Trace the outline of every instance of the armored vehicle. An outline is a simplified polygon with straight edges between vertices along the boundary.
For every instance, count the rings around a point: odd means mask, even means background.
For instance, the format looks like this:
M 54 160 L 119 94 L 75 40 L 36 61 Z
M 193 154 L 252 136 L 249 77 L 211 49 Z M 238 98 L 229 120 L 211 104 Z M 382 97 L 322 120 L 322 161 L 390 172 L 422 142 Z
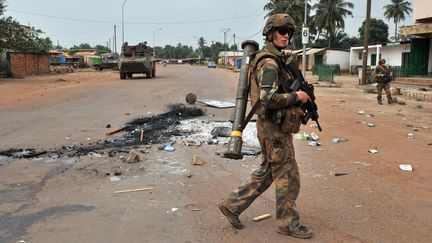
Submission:
M 156 68 L 155 64 L 156 62 L 151 52 L 147 47 L 147 43 L 146 42 L 133 46 L 129 46 L 127 42 L 125 42 L 122 47 L 122 50 L 120 60 L 118 64 L 119 68 L 120 79 L 124 79 L 127 77 L 132 78 L 132 74 L 141 74 L 139 73 L 145 74 L 147 78 L 155 77 L 156 73 Z

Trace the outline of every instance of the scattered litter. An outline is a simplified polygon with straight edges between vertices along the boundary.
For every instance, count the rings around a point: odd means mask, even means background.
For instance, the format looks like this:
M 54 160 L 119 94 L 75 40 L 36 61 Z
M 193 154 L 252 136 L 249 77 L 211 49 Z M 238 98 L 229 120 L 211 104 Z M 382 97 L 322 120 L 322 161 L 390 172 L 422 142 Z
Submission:
M 185 174 L 189 179 L 192 175 L 191 171 L 189 170 L 187 170 Z
M 171 208 L 171 212 L 176 212 L 178 209 L 179 208 Z
M 211 136 L 212 134 L 214 138 L 221 137 L 230 137 L 232 129 L 229 127 L 225 127 L 219 126 L 221 127 L 215 127 L 211 132 Z
M 310 135 L 310 137 L 311 137 L 313 141 L 317 141 L 319 138 L 319 137 L 316 133 L 312 132 Z
M 122 128 L 117 129 L 106 133 L 106 136 L 109 136 L 122 131 L 126 129 L 126 127 L 122 127 Z
M 193 93 L 188 93 L 185 98 L 186 102 L 191 105 L 195 104 L 195 103 L 197 100 L 197 96 Z
M 71 138 L 69 137 L 65 137 L 66 140 L 69 140 Z
M 356 161 L 352 162 L 354 164 L 359 164 L 365 166 L 370 166 L 370 164 L 368 163 Z
M 88 137 L 90 138 L 87 138 L 87 140 L 91 140 L 93 138 Z
M 124 115 L 130 115 L 130 113 L 129 112 L 125 112 Z
M 195 208 L 193 209 L 191 210 L 193 211 L 202 211 L 202 209 Z
M 193 146 L 197 147 L 202 146 L 201 142 L 197 141 L 199 142 L 191 140 L 185 140 L 187 141 L 183 141 L 186 146 Z
M 310 127 L 313 128 L 318 128 L 318 125 L 314 123 L 315 124 L 311 124 Z
M 207 105 L 208 106 L 218 108 L 230 108 L 235 107 L 235 104 L 231 102 L 223 101 L 213 100 L 207 99 L 203 99 L 205 100 L 198 100 L 199 103 L 202 103 Z
M 374 115 L 370 113 L 369 114 L 368 113 L 366 117 L 370 117 L 368 118 L 374 117 Z
M 184 182 L 178 181 L 179 184 L 183 186 L 187 185 L 183 183 Z
M 375 124 L 371 123 L 368 123 L 367 126 L 370 127 L 375 127 Z
M 271 217 L 271 214 L 263 214 L 265 215 L 261 215 L 253 218 L 254 221 L 257 222 Z
M 89 158 L 90 157 L 100 158 L 103 156 L 100 154 L 95 152 L 92 152 L 88 153 Z
M 294 134 L 294 139 L 299 140 L 307 140 L 309 139 L 309 135 L 306 133 L 302 133 L 304 134 Z
M 127 163 L 132 163 L 139 162 L 140 160 L 139 153 L 140 152 L 134 149 L 132 149 L 129 154 L 128 158 L 126 160 Z
M 373 154 L 378 153 L 378 150 L 374 149 L 370 149 L 368 152 Z
M 348 173 L 335 173 L 334 176 L 341 176 L 348 175 Z
M 170 152 L 175 151 L 175 148 L 169 144 L 165 144 L 162 146 L 162 150 Z
M 355 205 L 356 208 L 361 208 L 363 206 L 361 205 Z
M 401 170 L 406 171 L 413 171 L 413 169 L 411 165 L 409 164 L 400 164 L 399 167 Z
M 120 178 L 116 176 L 112 176 L 111 178 L 110 176 L 110 181 L 113 182 L 117 182 L 121 180 Z
M 359 113 L 357 114 L 363 115 L 365 113 L 363 112 L 365 111 L 361 110 L 357 112 Z
M 203 159 L 199 157 L 194 154 L 192 158 L 192 164 L 195 165 L 200 165 L 204 164 L 204 163 Z
M 246 146 L 242 146 L 242 152 L 241 150 L 242 155 L 245 155 L 256 156 L 260 154 L 261 154 L 261 149 L 260 147 Z
M 408 133 L 407 136 L 407 138 L 412 139 L 414 136 L 414 134 L 412 133 Z
M 142 144 L 144 137 L 144 129 L 141 129 L 140 134 L 140 141 Z
M 106 128 L 111 128 L 111 126 L 112 125 L 108 124 L 107 123 Z
M 320 146 L 321 146 L 321 143 L 315 141 L 312 141 L 308 142 L 308 145 L 313 147 Z
M 341 141 L 341 139 L 339 138 L 333 138 L 332 141 L 332 143 L 340 143 Z
M 130 189 L 126 190 L 114 191 L 113 194 L 127 193 L 132 192 L 144 191 L 153 190 L 153 187 L 147 187 L 149 188 L 144 188 Z

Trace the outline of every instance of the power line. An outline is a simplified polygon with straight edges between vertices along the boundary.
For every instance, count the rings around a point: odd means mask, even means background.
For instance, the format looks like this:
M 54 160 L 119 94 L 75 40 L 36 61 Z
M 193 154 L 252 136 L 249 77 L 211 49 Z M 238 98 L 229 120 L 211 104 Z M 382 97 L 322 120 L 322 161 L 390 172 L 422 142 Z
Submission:
M 128 22 L 124 24 L 126 24 L 132 25 L 130 24 L 143 25 L 167 25 L 190 24 L 204 23 L 213 22 L 217 22 L 233 20 L 238 19 L 242 19 L 251 17 L 256 16 L 260 16 L 260 14 L 252 14 L 254 15 L 249 15 L 234 17 L 215 19 L 202 20 L 188 21 L 163 22 Z M 31 12 L 12 9 L 7 9 L 7 11 L 15 12 L 20 13 L 37 16 L 49 18 L 53 18 L 58 19 L 75 21 L 84 22 L 101 23 L 114 24 L 118 24 L 121 22 L 111 21 L 102 20 L 82 19 L 78 18 L 64 17 L 49 15 L 42 14 Z

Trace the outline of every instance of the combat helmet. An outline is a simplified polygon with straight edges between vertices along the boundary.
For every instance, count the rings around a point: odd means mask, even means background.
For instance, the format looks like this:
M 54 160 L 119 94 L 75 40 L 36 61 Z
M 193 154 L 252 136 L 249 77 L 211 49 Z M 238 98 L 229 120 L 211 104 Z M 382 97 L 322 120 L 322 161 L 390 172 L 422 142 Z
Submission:
M 378 63 L 379 64 L 385 64 L 386 62 L 386 60 L 384 59 L 380 59 Z
M 262 35 L 265 36 L 271 31 L 280 28 L 289 30 L 289 38 L 291 41 L 295 27 L 295 23 L 292 17 L 287 14 L 274 14 L 269 17 L 264 27 Z

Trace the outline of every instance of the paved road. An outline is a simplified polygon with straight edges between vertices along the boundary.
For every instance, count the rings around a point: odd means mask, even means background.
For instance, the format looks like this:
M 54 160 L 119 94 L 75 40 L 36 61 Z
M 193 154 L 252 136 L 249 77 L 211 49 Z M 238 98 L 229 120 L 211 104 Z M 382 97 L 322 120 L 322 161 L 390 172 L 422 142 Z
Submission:
M 1 157 L 0 175 L 0 242 L 60 242 L 271 242 L 300 241 L 276 233 L 274 229 L 274 187 L 272 187 L 241 216 L 245 229 L 238 231 L 231 228 L 217 210 L 216 204 L 244 180 L 250 172 L 258 166 L 260 158 L 249 157 L 239 161 L 218 158 L 214 153 L 223 149 L 222 145 L 186 146 L 179 141 L 174 152 L 159 151 L 156 146 L 139 146 L 141 161 L 133 164 L 123 163 L 129 148 L 123 149 L 110 157 L 107 152 L 91 156 L 13 160 Z M 323 132 L 319 134 L 322 147 L 309 147 L 305 141 L 294 141 L 302 178 L 302 188 L 298 202 L 303 222 L 315 231 L 314 242 L 428 242 L 432 220 L 432 187 L 430 155 L 432 108 L 430 103 L 420 103 L 407 100 L 405 106 L 376 106 L 375 94 L 366 94 L 354 85 L 357 81 L 350 77 L 337 77 L 343 84 L 342 88 L 317 88 Z M 115 72 L 87 72 L 39 77 L 1 82 L 0 90 L 8 90 L 7 95 L 0 98 L 0 151 L 11 147 L 26 148 L 52 148 L 74 143 L 85 144 L 104 139 L 108 123 L 115 129 L 134 117 L 162 113 L 168 104 L 183 102 L 186 94 L 193 91 L 200 98 L 232 100 L 235 95 L 238 73 L 217 69 L 183 65 L 169 65 L 165 68 L 159 67 L 156 79 L 139 78 L 120 80 Z M 208 113 L 201 120 L 227 120 L 232 111 L 204 107 Z M 112 191 L 150 187 L 149 191 L 113 195 Z M 401 162 L 414 164 L 414 172 L 402 172 L 398 167 Z M 256 223 L 251 218 L 266 213 L 272 214 L 272 218 Z M 191 165 L 193 155 L 201 157 L 205 163 L 199 166 Z M 346 137 L 349 141 L 337 144 L 330 143 L 334 137 Z M 319 132 L 308 125 L 302 128 L 302 132 Z M 121 172 L 117 181 L 111 181 L 114 172 Z M 414 139 L 406 139 L 407 132 L 414 132 Z M 379 153 L 371 155 L 367 150 L 377 148 Z M 371 129 L 366 123 L 373 123 L 377 126 Z M 366 115 L 359 115 L 358 110 L 364 110 Z M 336 173 L 347 173 L 336 177 Z M 374 117 L 366 117 L 370 112 Z

